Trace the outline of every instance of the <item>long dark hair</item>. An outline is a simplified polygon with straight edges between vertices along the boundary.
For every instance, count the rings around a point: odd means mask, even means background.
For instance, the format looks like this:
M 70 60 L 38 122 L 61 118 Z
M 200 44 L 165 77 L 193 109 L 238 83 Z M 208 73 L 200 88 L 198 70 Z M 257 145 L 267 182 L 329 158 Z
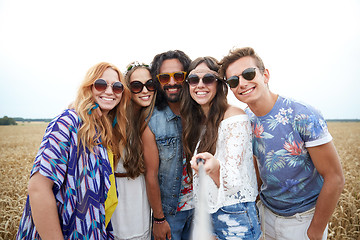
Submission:
M 142 142 L 141 137 L 152 114 L 154 106 L 156 95 L 156 90 L 151 103 L 148 107 L 141 107 L 140 110 L 137 110 L 136 103 L 132 100 L 131 100 L 127 109 L 127 116 L 129 120 L 129 124 L 126 133 L 127 133 L 126 152 L 123 165 L 126 171 L 128 176 L 133 179 L 137 177 L 141 174 L 145 172 L 145 167 L 142 148 L 143 143 Z M 138 69 L 141 68 L 148 70 L 150 74 L 149 66 L 144 64 L 135 65 L 133 62 L 130 68 L 125 75 L 125 82 L 129 88 L 130 86 L 130 78 L 133 72 Z
M 183 120 L 183 134 L 182 132 L 183 147 L 187 162 L 187 171 L 190 176 L 192 176 L 191 168 L 189 163 L 194 153 L 198 141 L 200 141 L 198 149 L 198 152 L 208 152 L 215 155 L 216 149 L 216 144 L 218 137 L 218 128 L 228 107 L 227 98 L 228 87 L 222 79 L 218 79 L 217 83 L 216 94 L 210 104 L 209 114 L 206 116 L 201 107 L 197 102 L 192 99 L 189 90 L 189 84 L 186 82 L 184 83 L 181 98 L 180 113 Z M 215 58 L 211 57 L 200 57 L 191 62 L 188 72 L 190 72 L 203 62 L 212 70 L 218 72 L 220 66 Z M 205 126 L 205 133 L 201 136 L 202 128 L 199 127 L 199 123 Z
M 156 76 L 160 72 L 160 68 L 163 62 L 164 61 L 170 59 L 178 59 L 182 65 L 183 67 L 183 71 L 187 72 L 190 64 L 191 60 L 183 51 L 179 50 L 171 50 L 166 52 L 158 54 L 155 56 L 151 64 L 151 74 L 152 78 L 155 82 L 158 91 L 155 102 L 155 106 L 160 110 L 164 109 L 167 105 L 167 101 L 164 93 Z

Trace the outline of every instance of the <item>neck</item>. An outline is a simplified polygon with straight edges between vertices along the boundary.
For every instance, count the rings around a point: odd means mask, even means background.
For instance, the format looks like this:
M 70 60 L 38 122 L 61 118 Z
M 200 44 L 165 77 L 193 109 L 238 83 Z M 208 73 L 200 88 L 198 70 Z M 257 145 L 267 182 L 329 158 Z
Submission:
M 180 101 L 176 102 L 168 102 L 168 104 L 173 113 L 179 116 L 180 116 Z
M 270 112 L 274 106 L 277 100 L 278 96 L 278 95 L 269 91 L 270 92 L 266 95 L 260 100 L 253 103 L 248 104 L 249 107 L 254 114 L 259 117 L 264 116 Z
M 209 109 L 211 107 L 207 106 L 201 106 L 201 107 L 203 111 L 205 116 L 208 117 Z

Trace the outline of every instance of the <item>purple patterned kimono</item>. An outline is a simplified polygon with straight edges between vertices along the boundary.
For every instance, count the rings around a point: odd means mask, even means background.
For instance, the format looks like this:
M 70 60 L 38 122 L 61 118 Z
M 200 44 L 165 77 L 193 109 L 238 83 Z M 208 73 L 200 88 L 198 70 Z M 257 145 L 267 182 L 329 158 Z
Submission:
M 77 132 L 81 125 L 81 121 L 77 114 L 74 110 L 67 109 L 62 114 L 57 117 L 48 125 L 37 155 L 31 172 L 31 176 L 37 172 L 50 179 L 54 182 L 53 190 L 56 200 L 61 227 L 65 239 L 113 239 L 111 221 L 105 228 L 105 202 L 108 191 L 110 187 L 109 175 L 111 174 L 111 168 L 106 149 L 100 144 L 94 148 L 94 154 L 87 149 L 79 148 L 77 140 Z M 31 210 L 28 196 L 25 208 L 21 219 L 19 228 L 16 239 L 41 239 L 33 222 L 31 214 Z

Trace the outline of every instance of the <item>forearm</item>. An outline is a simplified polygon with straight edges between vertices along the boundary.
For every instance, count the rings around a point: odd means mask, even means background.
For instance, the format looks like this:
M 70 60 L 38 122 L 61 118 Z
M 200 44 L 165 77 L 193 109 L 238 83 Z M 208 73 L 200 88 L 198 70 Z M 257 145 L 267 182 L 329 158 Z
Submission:
M 163 212 L 161 199 L 160 188 L 157 176 L 146 174 L 146 186 L 149 203 L 153 211 L 153 213 L 154 217 L 159 218 L 165 217 Z
M 44 190 L 39 191 L 35 191 L 29 192 L 30 206 L 31 206 L 32 216 L 34 222 L 37 230 L 43 240 L 50 239 L 64 239 L 60 225 L 58 213 L 55 199 L 54 195 L 52 191 Z
M 220 164 L 218 168 L 218 169 L 215 170 L 209 173 L 209 175 L 219 189 L 220 185 Z
M 324 231 L 331 217 L 336 206 L 344 186 L 344 179 L 340 176 L 333 176 L 324 180 L 324 183 L 316 203 L 315 211 L 314 216 L 308 230 L 309 233 L 316 233 L 320 234 Z
M 319 146 L 307 148 L 317 170 L 323 178 L 324 182 L 316 203 L 315 211 L 314 216 L 307 232 L 310 239 L 321 239 L 321 236 L 336 206 L 341 193 L 345 182 L 344 177 L 341 166 L 339 157 L 335 148 L 332 142 L 330 142 Z

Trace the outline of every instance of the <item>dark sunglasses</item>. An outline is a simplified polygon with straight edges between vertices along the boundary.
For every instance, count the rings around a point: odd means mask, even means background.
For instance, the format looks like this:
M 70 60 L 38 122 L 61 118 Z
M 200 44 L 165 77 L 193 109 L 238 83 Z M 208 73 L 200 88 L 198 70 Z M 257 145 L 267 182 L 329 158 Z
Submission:
M 149 79 L 149 80 L 145 82 L 145 84 L 139 81 L 134 81 L 130 83 L 130 91 L 135 94 L 142 92 L 142 91 L 144 87 L 145 86 L 148 91 L 155 91 L 156 88 L 155 85 L 154 81 L 151 79 Z
M 120 82 L 114 82 L 113 84 L 109 84 L 103 79 L 97 79 L 93 84 L 96 90 L 100 92 L 105 91 L 109 85 L 111 86 L 113 91 L 115 94 L 119 94 L 123 92 L 124 88 L 123 84 Z
M 206 85 L 210 85 L 217 81 L 217 77 L 214 75 L 210 73 L 206 73 L 202 78 L 202 82 Z M 186 82 L 188 82 L 190 86 L 195 86 L 199 84 L 200 80 L 199 76 L 195 74 L 191 74 L 187 79 Z
M 243 76 L 244 79 L 250 81 L 254 79 L 256 75 L 256 68 L 246 68 L 241 74 L 237 76 L 232 76 L 226 80 L 226 82 L 229 86 L 230 88 L 234 88 L 238 86 L 239 82 L 239 77 L 242 76 Z
M 170 82 L 171 77 L 175 78 L 174 79 L 177 83 L 181 83 L 185 80 L 186 72 L 182 71 L 177 71 L 179 72 L 168 73 L 164 73 L 156 75 L 159 81 L 162 85 L 164 85 Z

